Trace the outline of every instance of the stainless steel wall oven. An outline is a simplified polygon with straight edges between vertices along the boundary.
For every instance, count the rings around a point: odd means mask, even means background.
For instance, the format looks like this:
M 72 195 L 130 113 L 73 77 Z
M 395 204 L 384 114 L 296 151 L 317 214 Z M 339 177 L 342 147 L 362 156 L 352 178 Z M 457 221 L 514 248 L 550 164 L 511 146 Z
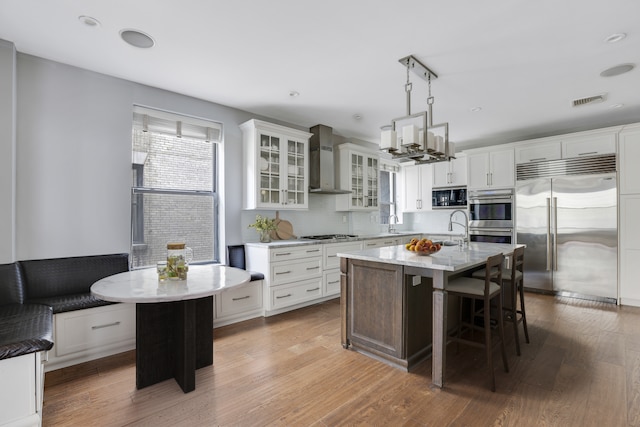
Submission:
M 470 241 L 480 242 L 503 243 L 515 243 L 515 237 L 514 216 L 515 208 L 515 197 L 513 189 L 500 189 L 498 190 L 482 190 L 470 191 L 468 195 L 469 219 L 469 229 Z

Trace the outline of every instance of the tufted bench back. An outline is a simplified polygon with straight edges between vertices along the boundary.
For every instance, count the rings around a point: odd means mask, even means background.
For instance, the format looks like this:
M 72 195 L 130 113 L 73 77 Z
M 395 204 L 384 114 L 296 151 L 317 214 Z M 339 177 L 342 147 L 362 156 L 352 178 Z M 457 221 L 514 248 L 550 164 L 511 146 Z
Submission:
M 0 306 L 10 304 L 23 304 L 25 297 L 25 288 L 24 283 L 18 263 L 13 263 L 7 264 L 0 265 Z

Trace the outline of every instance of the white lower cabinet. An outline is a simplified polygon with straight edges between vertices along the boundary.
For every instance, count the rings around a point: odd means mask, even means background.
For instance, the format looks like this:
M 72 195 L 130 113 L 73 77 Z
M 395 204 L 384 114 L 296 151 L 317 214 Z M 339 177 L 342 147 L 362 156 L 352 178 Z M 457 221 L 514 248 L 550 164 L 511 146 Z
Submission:
M 337 255 L 337 253 L 362 250 L 362 241 L 355 241 L 353 242 L 344 242 L 323 244 L 323 296 L 339 296 L 340 292 L 340 259 Z
M 37 352 L 11 358 L 0 360 L 0 376 L 2 383 L 0 390 L 0 426 L 6 427 L 11 426 L 19 427 L 32 426 L 42 426 L 42 410 L 44 383 L 44 376 L 43 359 L 46 358 L 45 352 Z
M 59 313 L 54 315 L 54 347 L 49 353 L 49 359 L 45 365 L 46 372 L 56 369 L 134 349 L 136 338 L 136 319 L 135 304 L 120 303 L 105 306 Z
M 264 315 L 269 316 L 317 302 L 322 296 L 323 283 L 322 264 L 322 245 L 318 243 L 295 246 L 277 247 L 257 244 L 246 244 L 246 250 L 247 270 L 261 272 L 265 275 L 264 284 Z
M 263 280 L 255 280 L 245 285 L 234 287 L 215 295 L 214 327 L 217 327 L 261 316 L 263 315 Z

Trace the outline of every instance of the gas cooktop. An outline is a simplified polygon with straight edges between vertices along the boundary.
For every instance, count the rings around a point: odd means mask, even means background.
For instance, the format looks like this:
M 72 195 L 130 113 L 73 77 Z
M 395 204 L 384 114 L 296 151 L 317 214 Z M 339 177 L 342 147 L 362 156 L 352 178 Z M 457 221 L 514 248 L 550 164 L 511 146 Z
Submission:
M 323 235 L 318 235 L 302 236 L 301 239 L 314 240 L 347 240 L 352 239 L 357 237 L 356 235 L 340 234 L 327 234 Z

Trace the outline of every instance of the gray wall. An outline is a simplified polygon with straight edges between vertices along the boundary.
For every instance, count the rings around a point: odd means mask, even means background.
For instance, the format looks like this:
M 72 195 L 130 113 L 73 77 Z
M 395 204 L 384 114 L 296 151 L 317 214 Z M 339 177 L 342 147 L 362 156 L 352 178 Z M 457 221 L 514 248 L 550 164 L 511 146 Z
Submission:
M 10 246 L 3 237 L 0 263 L 14 260 L 126 252 L 130 250 L 130 184 L 132 106 L 136 104 L 223 122 L 225 137 L 221 151 L 221 163 L 225 192 L 221 199 L 221 210 L 224 227 L 221 231 L 228 241 L 242 241 L 240 208 L 242 161 L 240 123 L 254 117 L 250 113 L 166 91 L 18 53 L 17 57 L 16 158 L 16 239 L 14 256 L 3 246 Z M 0 190 L 1 207 L 0 218 L 3 228 L 9 223 L 11 192 L 4 183 Z M 3 48 L 0 58 L 0 83 L 4 89 L 9 80 L 5 71 L 10 65 Z M 6 138 L 7 131 L 3 122 L 1 145 L 4 153 L 12 145 Z M 5 169 L 9 162 L 3 154 L 1 169 Z M 3 103 L 0 107 L 3 114 L 8 107 Z
M 0 263 L 13 261 L 15 257 L 15 185 L 16 181 L 15 166 L 15 74 L 16 52 L 13 44 L 0 40 Z

